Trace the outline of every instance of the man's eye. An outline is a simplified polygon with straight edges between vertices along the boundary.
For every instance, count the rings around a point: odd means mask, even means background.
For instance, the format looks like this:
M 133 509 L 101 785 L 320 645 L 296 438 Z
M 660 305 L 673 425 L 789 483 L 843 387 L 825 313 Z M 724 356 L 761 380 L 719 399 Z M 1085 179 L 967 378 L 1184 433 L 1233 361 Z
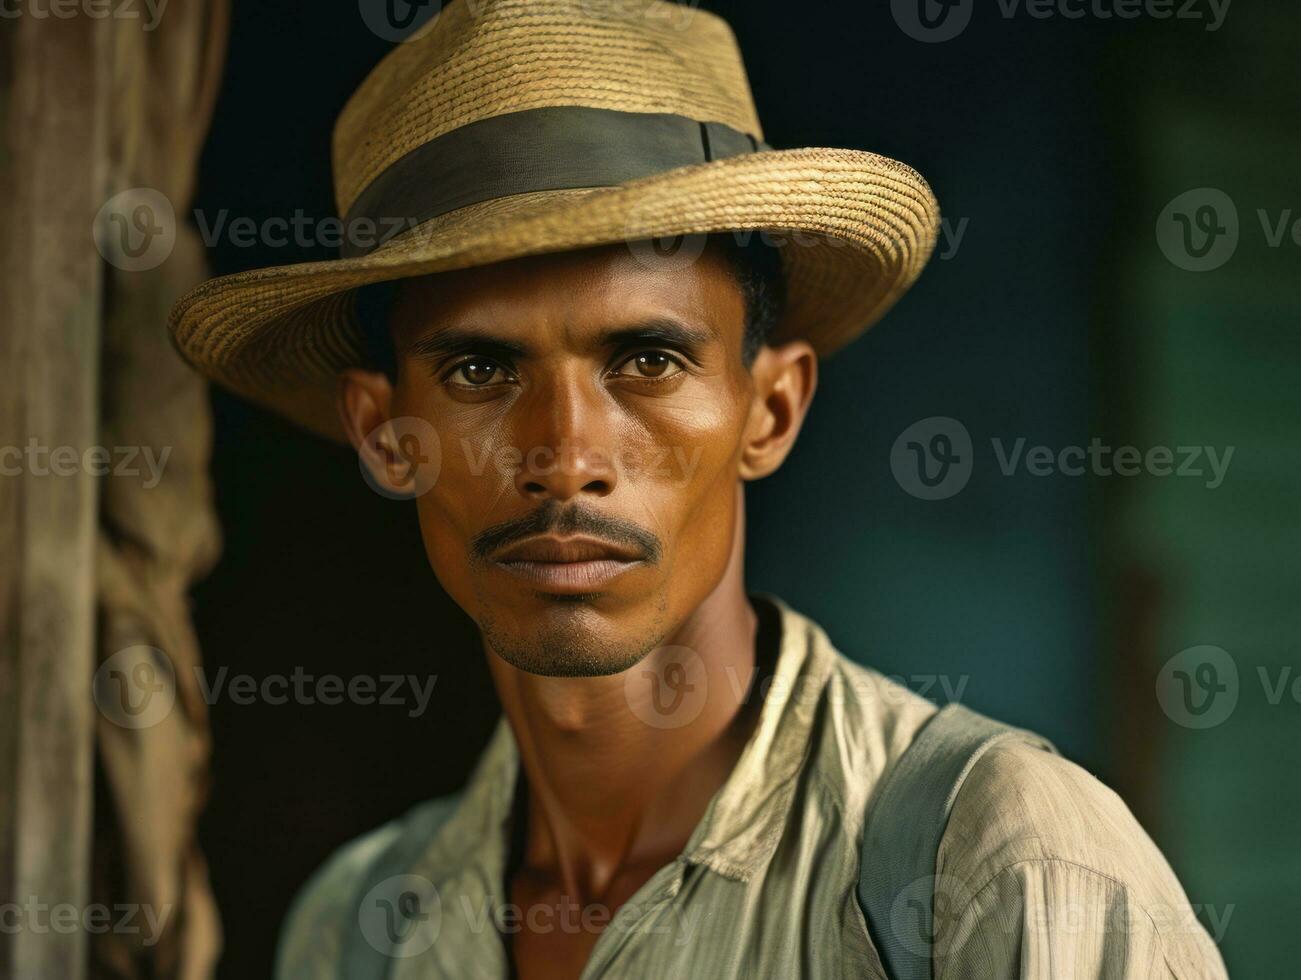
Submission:
M 618 376 L 660 380 L 676 374 L 683 370 L 681 362 L 663 351 L 643 351 L 625 360 L 613 373 Z
M 455 367 L 449 376 L 449 380 L 469 386 L 483 387 L 495 382 L 499 383 L 507 380 L 507 372 L 500 364 L 485 358 L 471 358 L 461 362 Z

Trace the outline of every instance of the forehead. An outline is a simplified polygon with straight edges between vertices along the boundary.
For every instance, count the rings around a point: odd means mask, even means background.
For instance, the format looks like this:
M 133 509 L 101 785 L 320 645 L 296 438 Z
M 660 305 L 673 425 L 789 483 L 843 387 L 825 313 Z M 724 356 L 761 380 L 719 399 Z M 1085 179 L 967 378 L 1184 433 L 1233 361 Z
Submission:
M 680 257 L 660 258 L 650 249 L 619 244 L 568 252 L 526 257 L 490 265 L 408 279 L 400 282 L 390 322 L 399 347 L 445 328 L 478 330 L 507 340 L 527 336 L 537 344 L 562 343 L 617 326 L 667 316 L 713 333 L 722 344 L 740 349 L 745 317 L 744 299 L 730 260 L 711 244 L 689 262 Z

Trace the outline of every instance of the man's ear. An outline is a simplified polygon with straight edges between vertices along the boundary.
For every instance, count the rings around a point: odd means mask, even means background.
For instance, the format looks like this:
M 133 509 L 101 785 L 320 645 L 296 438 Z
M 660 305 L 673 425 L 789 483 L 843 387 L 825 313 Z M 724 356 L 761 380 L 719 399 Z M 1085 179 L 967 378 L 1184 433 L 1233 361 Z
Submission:
M 392 423 L 393 384 L 384 373 L 352 367 L 341 372 L 338 378 L 337 406 L 346 434 L 373 478 L 381 486 L 399 494 L 410 481 L 409 462 L 401 451 L 399 436 Z
M 742 479 L 755 480 L 769 475 L 781 465 L 793 446 L 815 392 L 817 381 L 817 357 L 812 347 L 805 341 L 798 340 L 777 346 L 762 346 L 750 368 L 755 384 L 753 401 L 742 448 L 740 471 Z
M 389 378 L 383 373 L 359 368 L 348 368 L 338 375 L 337 404 L 340 418 L 350 441 L 354 447 L 361 451 L 370 434 L 390 419 L 393 396 L 393 386 Z

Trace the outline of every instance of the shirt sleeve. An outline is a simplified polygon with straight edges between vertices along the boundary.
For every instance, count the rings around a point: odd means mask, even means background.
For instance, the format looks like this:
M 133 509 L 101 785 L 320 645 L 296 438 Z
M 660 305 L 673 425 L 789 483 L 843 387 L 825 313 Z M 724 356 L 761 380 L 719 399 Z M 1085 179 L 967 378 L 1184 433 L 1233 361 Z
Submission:
M 1029 745 L 1016 743 L 992 748 L 973 769 L 958 796 L 940 850 L 935 884 L 933 957 L 938 980 L 1025 978 L 1060 980 L 1228 980 L 1223 960 L 1166 860 L 1117 795 L 1080 766 Z
M 1062 861 L 1036 860 L 1023 862 L 998 873 L 948 926 L 948 940 L 936 963 L 940 980 L 967 978 L 1025 978 L 1133 980 L 1188 980 L 1225 977 L 1217 952 L 1199 948 L 1204 931 L 1189 910 L 1184 923 L 1159 924 L 1125 885 L 1089 868 Z M 1179 937 L 1178 928 L 1195 931 L 1184 940 Z M 1167 952 L 1175 953 L 1173 964 Z
M 281 931 L 277 950 L 275 980 L 334 980 L 338 977 L 344 925 L 350 916 L 356 917 L 357 887 L 367 868 L 399 832 L 399 825 L 394 822 L 347 843 L 332 855 L 301 889 L 292 904 Z

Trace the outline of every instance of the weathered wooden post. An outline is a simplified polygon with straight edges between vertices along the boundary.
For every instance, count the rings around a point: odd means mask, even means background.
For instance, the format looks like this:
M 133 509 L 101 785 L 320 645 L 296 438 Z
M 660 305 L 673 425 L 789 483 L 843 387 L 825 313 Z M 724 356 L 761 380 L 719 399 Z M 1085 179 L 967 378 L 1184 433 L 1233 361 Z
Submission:
M 78 454 L 96 443 L 102 262 L 87 240 L 103 196 L 110 29 L 108 21 L 82 16 L 67 19 L 37 18 L 23 10 L 0 25 L 0 427 L 0 757 L 0 903 L 12 903 L 0 934 L 0 976 L 82 978 L 86 971 L 87 935 L 81 927 L 60 929 L 56 909 L 84 910 L 89 896 L 93 709 L 88 682 L 93 670 L 94 578 L 97 484 L 83 466 L 65 477 L 46 465 L 51 450 L 72 446 Z

